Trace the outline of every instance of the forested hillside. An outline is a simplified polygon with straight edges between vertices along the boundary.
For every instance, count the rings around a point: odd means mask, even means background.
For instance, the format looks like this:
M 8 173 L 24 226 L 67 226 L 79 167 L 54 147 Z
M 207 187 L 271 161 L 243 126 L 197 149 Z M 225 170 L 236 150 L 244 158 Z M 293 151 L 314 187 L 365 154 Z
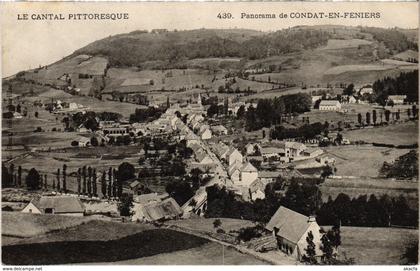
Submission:
M 74 55 L 82 54 L 95 55 L 102 55 L 108 57 L 111 66 L 137 66 L 144 62 L 157 60 L 166 61 L 173 63 L 183 59 L 188 59 L 214 57 L 241 57 L 251 59 L 258 59 L 273 55 L 279 55 L 317 47 L 326 44 L 329 38 L 329 33 L 319 30 L 283 30 L 272 33 L 261 34 L 261 32 L 246 30 L 239 32 L 236 30 L 202 30 L 168 32 L 163 30 L 150 32 L 140 31 L 109 37 L 91 44 L 76 51 Z

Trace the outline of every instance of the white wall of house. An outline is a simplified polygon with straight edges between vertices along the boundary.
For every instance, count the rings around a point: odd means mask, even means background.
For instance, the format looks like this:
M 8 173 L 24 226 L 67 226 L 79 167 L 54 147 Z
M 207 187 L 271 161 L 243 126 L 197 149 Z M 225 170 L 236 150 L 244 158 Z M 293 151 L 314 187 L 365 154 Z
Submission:
M 309 226 L 305 233 L 298 242 L 297 245 L 297 249 L 299 249 L 300 253 L 300 257 L 304 255 L 308 244 L 307 243 L 306 238 L 309 232 L 311 231 L 313 235 L 313 241 L 315 245 L 315 248 L 316 256 L 318 256 L 322 255 L 322 252 L 320 248 L 321 244 L 321 238 L 322 236 L 320 232 L 320 228 L 318 224 L 316 222 L 312 222 Z
M 252 200 L 260 199 L 264 199 L 265 198 L 265 194 L 264 192 L 260 190 L 257 190 L 251 194 Z
M 240 181 L 240 172 L 237 168 L 232 174 L 231 176 L 231 180 L 235 183 L 239 183 Z
M 201 135 L 201 139 L 205 140 L 210 139 L 212 138 L 212 134 L 210 130 L 208 129 L 206 129 Z
M 230 155 L 228 158 L 229 162 L 229 165 L 231 165 L 235 163 L 237 160 L 240 163 L 244 162 L 243 161 L 243 157 L 241 153 L 237 150 L 235 149 Z
M 241 179 L 240 181 L 242 186 L 244 186 L 249 187 L 258 177 L 258 173 L 256 170 L 255 172 L 249 171 L 245 171 L 241 172 Z
M 41 210 L 38 209 L 34 204 L 30 202 L 21 212 L 24 213 L 29 213 L 40 214 L 42 213 Z

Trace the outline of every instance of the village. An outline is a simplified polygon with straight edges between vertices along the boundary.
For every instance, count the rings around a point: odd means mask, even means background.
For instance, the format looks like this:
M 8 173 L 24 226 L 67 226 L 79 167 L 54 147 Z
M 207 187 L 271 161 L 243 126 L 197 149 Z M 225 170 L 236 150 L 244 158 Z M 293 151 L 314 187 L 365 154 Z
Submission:
M 160 264 L 165 262 L 158 255 L 165 253 L 184 253 L 191 248 L 201 253 L 187 265 L 205 262 L 219 264 L 319 264 L 336 265 L 389 263 L 398 264 L 411 263 L 409 257 L 416 244 L 411 243 L 418 230 L 418 94 L 415 90 L 418 84 L 417 51 L 391 59 L 407 69 L 395 76 L 331 83 L 285 82 L 274 78 L 283 71 L 272 65 L 259 65 L 238 69 L 179 69 L 143 70 L 144 76 L 132 77 L 133 69 L 111 68 L 101 57 L 81 55 L 51 65 L 20 73 L 16 78 L 3 82 L 2 181 L 2 215 L 3 261 L 8 264 L 62 264 L 48 251 L 61 250 L 61 242 L 74 242 L 74 249 L 80 249 L 80 255 L 71 256 L 65 263 L 108 262 L 135 264 Z M 394 240 L 401 240 L 387 259 L 379 252 L 373 255 L 364 252 L 363 242 L 375 244 L 382 235 L 390 236 L 389 247 Z M 106 241 L 117 247 L 133 251 L 125 255 L 118 251 L 109 258 L 98 252 L 96 246 L 81 248 L 86 240 Z M 16 256 L 44 240 L 58 240 L 56 244 L 40 249 L 42 257 L 23 259 Z M 129 247 L 131 243 L 155 235 L 168 243 L 151 245 L 149 253 Z M 86 231 L 86 239 L 73 240 L 79 231 Z M 85 65 L 80 73 L 71 66 L 73 62 Z M 227 250 L 219 263 L 220 246 Z M 113 79 L 115 75 L 129 74 L 129 78 Z M 215 259 L 203 259 L 210 250 Z M 101 230 L 110 232 L 110 236 L 97 235 Z M 84 93 L 89 80 L 91 86 L 89 94 Z M 55 79 L 41 77 L 54 72 Z M 155 30 L 152 35 L 167 33 Z

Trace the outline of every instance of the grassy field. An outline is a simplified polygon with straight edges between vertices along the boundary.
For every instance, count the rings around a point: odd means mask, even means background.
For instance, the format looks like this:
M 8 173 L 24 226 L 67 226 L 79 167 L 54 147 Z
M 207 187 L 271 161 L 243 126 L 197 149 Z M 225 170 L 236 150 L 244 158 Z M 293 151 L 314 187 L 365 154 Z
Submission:
M 356 264 L 363 265 L 395 265 L 402 264 L 401 256 L 404 252 L 406 246 L 412 242 L 418 239 L 418 230 L 387 228 L 371 228 L 349 227 L 341 227 L 341 236 L 342 244 L 338 251 L 343 254 L 344 254 L 349 258 L 354 258 Z
M 2 212 L 2 235 L 6 235 L 16 237 L 28 237 L 35 236 L 49 232 L 68 228 L 76 226 L 87 222 L 90 218 L 80 217 L 58 216 L 37 215 L 33 214 L 27 214 L 15 212 Z
M 62 60 L 48 66 L 48 68 L 35 69 L 26 72 L 24 76 L 25 80 L 33 80 L 40 83 L 45 84 L 45 83 L 59 85 L 66 85 L 63 75 L 67 74 L 71 79 L 71 85 L 74 85 L 78 88 L 80 88 L 80 92 L 84 94 L 88 94 L 93 82 L 92 78 L 83 79 L 79 78 L 79 74 L 87 74 L 95 76 L 102 76 L 108 63 L 108 59 L 101 57 L 92 57 L 84 55 L 77 56 Z
M 220 245 L 195 236 L 167 229 L 156 229 L 152 226 L 140 224 L 123 224 L 114 222 L 96 221 L 91 221 L 75 227 L 65 229 L 37 237 L 27 238 L 17 241 L 7 237 L 7 245 L 2 247 L 3 252 L 2 259 L 5 264 L 57 264 L 74 263 L 127 264 L 176 264 L 180 265 L 205 264 L 266 264 L 251 256 L 243 254 L 231 248 L 224 248 Z M 19 255 L 26 254 L 24 259 Z M 63 253 L 68 256 L 63 258 Z
M 324 156 L 330 157 L 336 159 L 335 166 L 337 169 L 337 175 L 348 176 L 364 176 L 377 177 L 380 169 L 385 161 L 390 162 L 410 151 L 407 149 L 401 149 L 381 147 L 376 147 L 368 145 L 353 145 L 349 146 L 339 146 L 323 148 L 325 152 Z
M 2 247 L 2 260 L 4 264 L 25 265 L 42 265 L 75 263 L 100 262 L 112 262 L 150 256 L 198 247 L 209 242 L 204 239 L 183 233 L 165 229 L 151 229 L 113 240 L 105 240 L 85 241 L 80 238 L 67 241 L 24 244 L 11 245 Z M 99 227 L 97 231 L 103 230 Z M 25 258 L 20 256 L 25 254 Z
M 368 45 L 372 44 L 372 42 L 367 40 L 359 39 L 329 39 L 327 45 L 323 47 L 320 48 L 320 50 L 333 50 L 349 48 L 356 48 L 361 45 Z
M 149 92 L 153 90 L 160 90 L 163 88 L 167 90 L 176 90 L 183 88 L 192 89 L 197 85 L 201 86 L 202 84 L 206 87 L 211 87 L 213 77 L 222 76 L 219 74 L 214 74 L 210 71 L 198 69 L 186 69 L 184 70 L 174 69 L 162 71 L 160 70 L 139 70 L 135 68 L 111 68 L 108 72 L 107 87 L 105 88 L 105 92 L 112 92 L 113 90 L 122 91 L 130 91 L 137 90 L 141 92 Z M 153 81 L 153 85 L 149 84 L 151 79 Z
M 195 230 L 203 232 L 217 232 L 213 225 L 213 223 L 216 218 L 191 218 L 193 219 L 188 219 L 173 221 L 169 221 L 165 224 L 172 225 L 176 225 L 176 226 L 188 229 Z M 228 218 L 218 218 L 221 222 L 221 226 L 218 228 L 222 228 L 227 234 L 231 231 L 237 231 L 242 228 L 255 226 L 255 223 L 247 220 L 234 219 Z
M 195 248 L 169 253 L 165 253 L 153 256 L 111 263 L 97 263 L 100 264 L 137 265 L 266 265 L 267 263 L 259 260 L 247 254 L 243 254 L 232 248 L 228 247 L 224 247 L 220 244 L 214 243 L 209 243 Z
M 418 121 L 411 121 L 409 122 L 405 122 L 400 124 L 396 124 L 382 127 L 376 127 L 372 129 L 361 129 L 343 132 L 343 135 L 351 141 L 355 141 L 360 140 L 371 143 L 373 142 L 378 143 L 390 144 L 399 145 L 408 145 L 418 143 Z

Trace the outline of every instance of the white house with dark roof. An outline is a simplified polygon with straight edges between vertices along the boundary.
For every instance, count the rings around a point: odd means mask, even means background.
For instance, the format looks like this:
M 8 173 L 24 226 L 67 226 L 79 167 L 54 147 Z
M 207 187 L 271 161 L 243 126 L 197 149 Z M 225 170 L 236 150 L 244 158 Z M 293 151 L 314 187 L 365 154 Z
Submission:
M 244 163 L 240 169 L 240 182 L 238 183 L 239 185 L 249 187 L 253 181 L 254 182 L 257 178 L 258 180 L 258 171 L 251 163 L 247 162 L 245 163 Z
M 229 165 L 231 165 L 235 163 L 237 160 L 240 164 L 241 163 L 243 162 L 243 157 L 241 153 L 235 148 L 231 148 L 227 154 L 226 155 L 226 160 L 227 160 Z
M 392 101 L 394 105 L 403 104 L 407 97 L 407 95 L 389 95 L 387 100 L 388 104 L 391 100 Z
M 199 134 L 200 138 L 203 140 L 207 140 L 212 138 L 212 133 L 210 129 L 208 128 L 205 129 L 200 131 Z
M 242 166 L 242 163 L 238 161 L 236 161 L 228 167 L 228 174 L 230 177 L 233 183 L 236 183 L 240 181 L 240 174 L 241 174 L 240 170 Z
M 214 146 L 214 150 L 216 154 L 220 159 L 225 160 L 226 160 L 226 156 L 229 151 L 230 150 L 228 146 L 222 142 L 220 142 Z
M 201 150 L 197 152 L 196 151 L 195 155 L 197 162 L 201 164 L 212 164 L 213 162 L 213 161 L 210 157 L 205 151 Z
M 184 213 L 181 208 L 176 201 L 167 194 L 159 195 L 153 193 L 151 194 L 142 195 L 136 198 L 133 209 L 134 212 L 131 218 L 132 221 L 141 221 L 148 222 L 161 221 L 178 218 Z
M 322 100 L 319 105 L 319 110 L 322 111 L 340 111 L 341 109 L 341 103 L 337 100 Z
M 78 140 L 78 146 L 81 147 L 85 147 L 90 146 L 90 139 L 86 137 L 80 137 Z
M 24 213 L 45 214 L 67 215 L 70 216 L 84 216 L 85 208 L 82 202 L 77 197 L 73 196 L 43 196 L 39 198 L 33 200 L 20 212 Z
M 300 261 L 306 253 L 306 249 L 308 245 L 306 239 L 308 235 L 310 231 L 313 236 L 313 241 L 315 245 L 315 251 L 317 258 L 323 254 L 320 248 L 322 243 L 321 242 L 322 233 L 320 233 L 321 228 L 320 227 L 313 216 L 308 217 L 280 205 L 280 207 L 269 221 L 265 228 L 270 231 L 277 240 L 278 249 L 279 249 L 285 253 L 291 255 Z

